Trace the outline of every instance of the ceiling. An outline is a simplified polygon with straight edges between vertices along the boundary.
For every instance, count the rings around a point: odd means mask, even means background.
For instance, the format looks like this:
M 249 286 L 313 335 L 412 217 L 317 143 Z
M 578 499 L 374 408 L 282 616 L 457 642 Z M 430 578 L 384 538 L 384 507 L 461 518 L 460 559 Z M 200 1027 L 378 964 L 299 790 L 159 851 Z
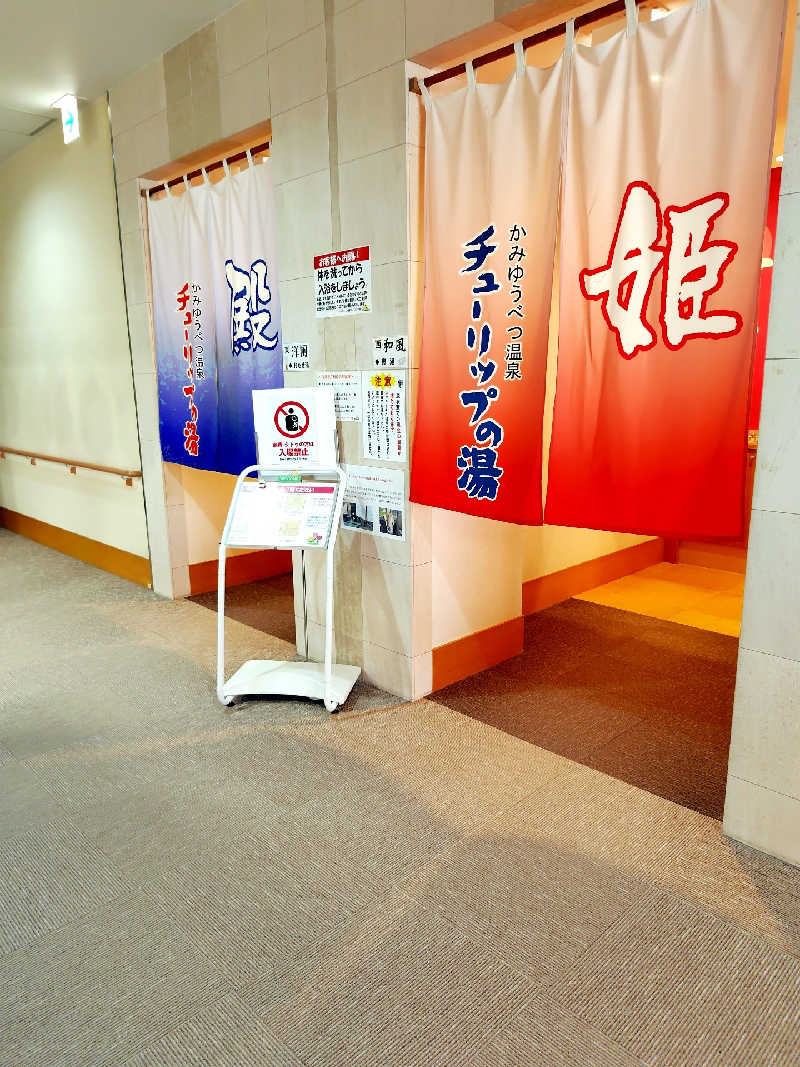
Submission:
M 6 29 L 0 36 L 0 160 L 27 144 L 32 134 L 55 116 L 49 105 L 67 92 L 90 100 L 178 43 L 234 5 L 236 0 L 136 0 L 132 3 L 121 0 L 73 0 L 69 3 L 50 1 L 22 4 L 10 0 L 0 0 L 0 17 Z

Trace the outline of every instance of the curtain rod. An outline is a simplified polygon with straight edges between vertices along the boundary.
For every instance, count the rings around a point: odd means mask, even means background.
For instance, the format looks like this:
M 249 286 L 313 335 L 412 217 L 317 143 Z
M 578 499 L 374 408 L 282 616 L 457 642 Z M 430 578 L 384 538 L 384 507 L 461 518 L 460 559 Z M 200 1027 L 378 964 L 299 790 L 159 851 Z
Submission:
M 244 149 L 232 155 L 223 157 L 207 165 L 188 172 L 185 176 L 188 180 L 202 176 L 203 170 L 208 171 L 222 168 L 225 162 L 234 163 L 247 158 L 248 152 L 252 155 L 266 152 L 270 147 L 270 142 L 266 141 L 248 149 Z M 165 191 L 167 186 L 171 188 L 184 183 L 184 176 L 182 175 L 175 178 L 141 191 L 141 195 L 146 197 L 158 192 Z
M 616 0 L 578 16 L 574 20 L 576 31 L 585 26 L 617 14 L 624 14 L 626 9 L 625 0 Z M 524 49 L 553 39 L 562 35 L 565 29 L 564 23 L 559 23 L 550 28 L 530 35 L 521 40 Z M 514 54 L 515 45 L 513 42 L 472 59 L 474 68 L 478 68 Z M 424 78 L 426 86 L 436 85 L 463 74 L 466 69 L 466 63 L 462 62 Z M 409 81 L 409 91 L 420 95 L 421 91 L 417 77 L 411 77 Z M 650 0 L 635 0 L 637 7 Z

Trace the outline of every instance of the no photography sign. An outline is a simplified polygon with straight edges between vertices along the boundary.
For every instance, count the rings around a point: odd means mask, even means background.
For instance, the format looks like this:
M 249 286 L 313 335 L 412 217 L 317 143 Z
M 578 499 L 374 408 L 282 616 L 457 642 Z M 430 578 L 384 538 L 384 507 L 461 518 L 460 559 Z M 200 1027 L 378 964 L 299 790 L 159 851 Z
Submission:
M 258 445 L 258 463 L 268 467 L 284 466 L 299 469 L 306 467 L 321 467 L 330 469 L 336 466 L 335 419 L 332 390 L 314 387 L 253 391 L 254 418 Z

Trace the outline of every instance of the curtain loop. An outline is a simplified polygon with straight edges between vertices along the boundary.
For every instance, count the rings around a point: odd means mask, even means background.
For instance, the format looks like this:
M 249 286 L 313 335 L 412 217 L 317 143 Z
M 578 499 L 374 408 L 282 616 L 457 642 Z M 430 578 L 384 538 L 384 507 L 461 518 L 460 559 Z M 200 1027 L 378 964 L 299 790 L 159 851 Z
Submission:
M 521 77 L 525 74 L 526 68 L 525 52 L 523 40 L 519 40 L 514 43 L 514 48 L 516 59 L 516 74 Z
M 431 100 L 431 94 L 424 77 L 418 77 L 417 81 L 420 89 L 423 102 L 427 107 Z
M 223 157 L 221 162 L 222 162 L 223 167 L 226 177 L 230 177 L 230 169 L 229 164 L 227 158 Z
M 183 177 L 183 182 L 185 189 L 187 193 L 189 192 L 191 187 L 188 175 L 184 174 Z
M 205 167 L 201 167 L 201 171 L 204 184 L 209 185 L 210 181 Z
M 465 66 L 468 88 L 470 92 L 476 90 L 476 77 L 473 62 L 471 59 L 466 61 Z
M 246 149 L 246 156 L 248 163 L 248 165 L 251 169 L 254 165 L 254 163 L 250 147 Z
M 169 197 L 173 195 L 170 190 L 170 186 L 169 181 L 165 181 L 164 184 L 165 197 Z
M 638 22 L 638 13 L 636 0 L 625 0 L 626 17 L 627 25 L 627 36 L 632 37 L 636 35 Z
M 570 55 L 574 53 L 576 48 L 575 27 L 575 20 L 571 18 L 565 25 L 565 34 L 566 34 L 564 51 L 566 55 Z

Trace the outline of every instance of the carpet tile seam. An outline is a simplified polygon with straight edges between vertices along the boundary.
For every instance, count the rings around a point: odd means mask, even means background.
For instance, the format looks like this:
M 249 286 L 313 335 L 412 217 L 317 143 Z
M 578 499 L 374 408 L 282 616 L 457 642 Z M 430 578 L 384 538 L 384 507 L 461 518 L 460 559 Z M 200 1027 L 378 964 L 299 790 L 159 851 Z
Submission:
M 603 749 L 613 745 L 626 735 L 635 733 L 642 730 L 642 726 L 647 724 L 647 720 L 641 717 L 635 725 L 626 727 L 617 734 L 602 741 L 590 754 L 595 754 Z M 718 746 L 708 742 L 704 742 L 695 747 L 706 749 L 711 749 L 722 752 L 723 750 L 727 751 L 727 746 Z M 677 727 L 677 732 L 682 733 Z M 612 774 L 608 777 L 614 777 Z M 649 792 L 647 789 L 643 791 Z M 685 807 L 687 805 L 680 805 Z
M 139 1049 L 126 1059 L 119 1067 L 125 1067 L 147 1052 L 150 1047 L 160 1041 L 167 1041 L 189 1023 L 193 1022 L 204 1009 L 194 1014 L 176 1021 L 175 1026 L 161 1036 L 156 1042 L 152 1042 L 145 1048 Z M 231 988 L 230 992 L 220 1000 L 232 1000 L 240 1002 L 241 1014 L 247 1017 L 246 1021 L 262 1028 L 272 1036 L 276 1044 L 283 1046 L 290 1053 L 289 1047 L 273 1031 L 269 1029 L 263 1021 L 249 1013 L 245 1005 L 241 1003 L 239 996 L 235 989 Z M 219 1002 L 207 1006 L 213 1008 L 217 1006 Z
M 613 935 L 614 927 L 619 926 L 623 929 L 631 923 L 632 917 L 639 913 L 642 919 L 646 918 L 648 910 L 652 911 L 659 899 L 662 898 L 678 907 L 693 913 L 693 919 L 699 928 L 712 921 L 720 934 L 724 932 L 729 938 L 749 942 L 752 946 L 781 959 L 797 968 L 800 976 L 800 959 L 792 954 L 786 952 L 773 942 L 746 928 L 733 923 L 723 915 L 705 910 L 694 901 L 662 887 L 657 889 L 639 901 L 635 902 L 612 922 L 595 945 Z M 575 967 L 576 971 L 580 960 L 576 960 Z
M 363 906 L 359 911 L 366 912 L 375 907 L 379 899 L 400 897 L 404 898 L 405 906 L 415 906 L 435 918 L 452 933 L 470 943 L 474 949 L 491 957 L 493 961 L 501 967 L 511 972 L 519 979 L 532 985 L 534 984 L 529 975 L 511 966 L 504 960 L 454 923 L 449 917 L 409 894 L 400 885 L 393 885 L 386 888 L 378 899 Z M 287 973 L 295 975 L 305 967 L 308 961 L 298 959 Z M 330 932 L 328 936 L 318 945 L 322 946 L 340 936 L 343 931 L 338 927 Z M 368 939 L 370 933 L 363 933 L 358 936 L 361 941 Z M 246 982 L 245 987 L 255 985 L 255 982 Z M 237 995 L 242 995 L 242 989 L 236 989 Z M 349 942 L 351 948 L 355 942 Z
M 96 902 L 78 915 L 74 915 L 72 919 L 47 929 L 37 937 L 14 949 L 10 952 L 0 955 L 6 965 L 13 961 L 13 957 L 18 954 L 36 951 L 40 941 L 55 934 L 63 934 L 73 927 L 77 928 L 96 918 L 101 912 L 115 910 L 134 900 L 142 892 L 142 887 L 123 884 L 119 893 L 110 898 Z
M 31 773 L 45 794 L 50 798 L 52 802 L 63 814 L 61 817 L 66 822 L 73 824 L 74 816 L 63 804 L 61 800 L 52 790 L 49 783 L 43 779 L 40 768 L 29 766 L 27 759 L 19 759 L 16 761 L 30 773 Z M 75 829 L 80 830 L 80 826 L 74 826 Z M 7 840 L 10 838 L 4 838 L 1 840 Z M 48 821 L 55 822 L 55 819 Z
M 493 1023 L 485 1044 L 490 1044 L 492 1037 L 497 1038 L 503 1033 L 504 1028 L 512 1029 L 520 1016 L 526 1011 L 530 1003 L 536 1000 L 544 1000 L 551 1008 L 568 1017 L 576 1024 L 581 1023 L 590 1027 L 596 1034 L 600 1035 L 628 1058 L 635 1060 L 643 1067 L 651 1067 L 648 1063 L 602 1031 L 595 1025 L 587 1022 L 553 996 L 548 987 L 539 982 L 526 1003 L 518 1008 L 513 1017 L 506 1023 Z M 580 1067 L 588 1067 L 587 1064 Z
M 545 989 L 541 979 L 532 975 L 530 971 L 520 968 L 513 957 L 503 956 L 500 951 L 507 951 L 506 945 L 498 946 L 495 939 L 483 938 L 475 932 L 475 928 L 464 924 L 451 917 L 453 911 L 448 911 L 444 906 L 431 901 L 422 894 L 408 893 L 409 899 L 428 912 L 434 914 L 467 940 L 477 949 L 490 955 L 500 964 L 540 989 Z M 575 966 L 576 959 L 568 963 L 564 962 L 564 967 Z M 563 926 L 563 923 L 558 922 L 553 925 Z M 578 955 L 583 956 L 584 948 Z M 408 892 L 403 887 L 402 892 Z

